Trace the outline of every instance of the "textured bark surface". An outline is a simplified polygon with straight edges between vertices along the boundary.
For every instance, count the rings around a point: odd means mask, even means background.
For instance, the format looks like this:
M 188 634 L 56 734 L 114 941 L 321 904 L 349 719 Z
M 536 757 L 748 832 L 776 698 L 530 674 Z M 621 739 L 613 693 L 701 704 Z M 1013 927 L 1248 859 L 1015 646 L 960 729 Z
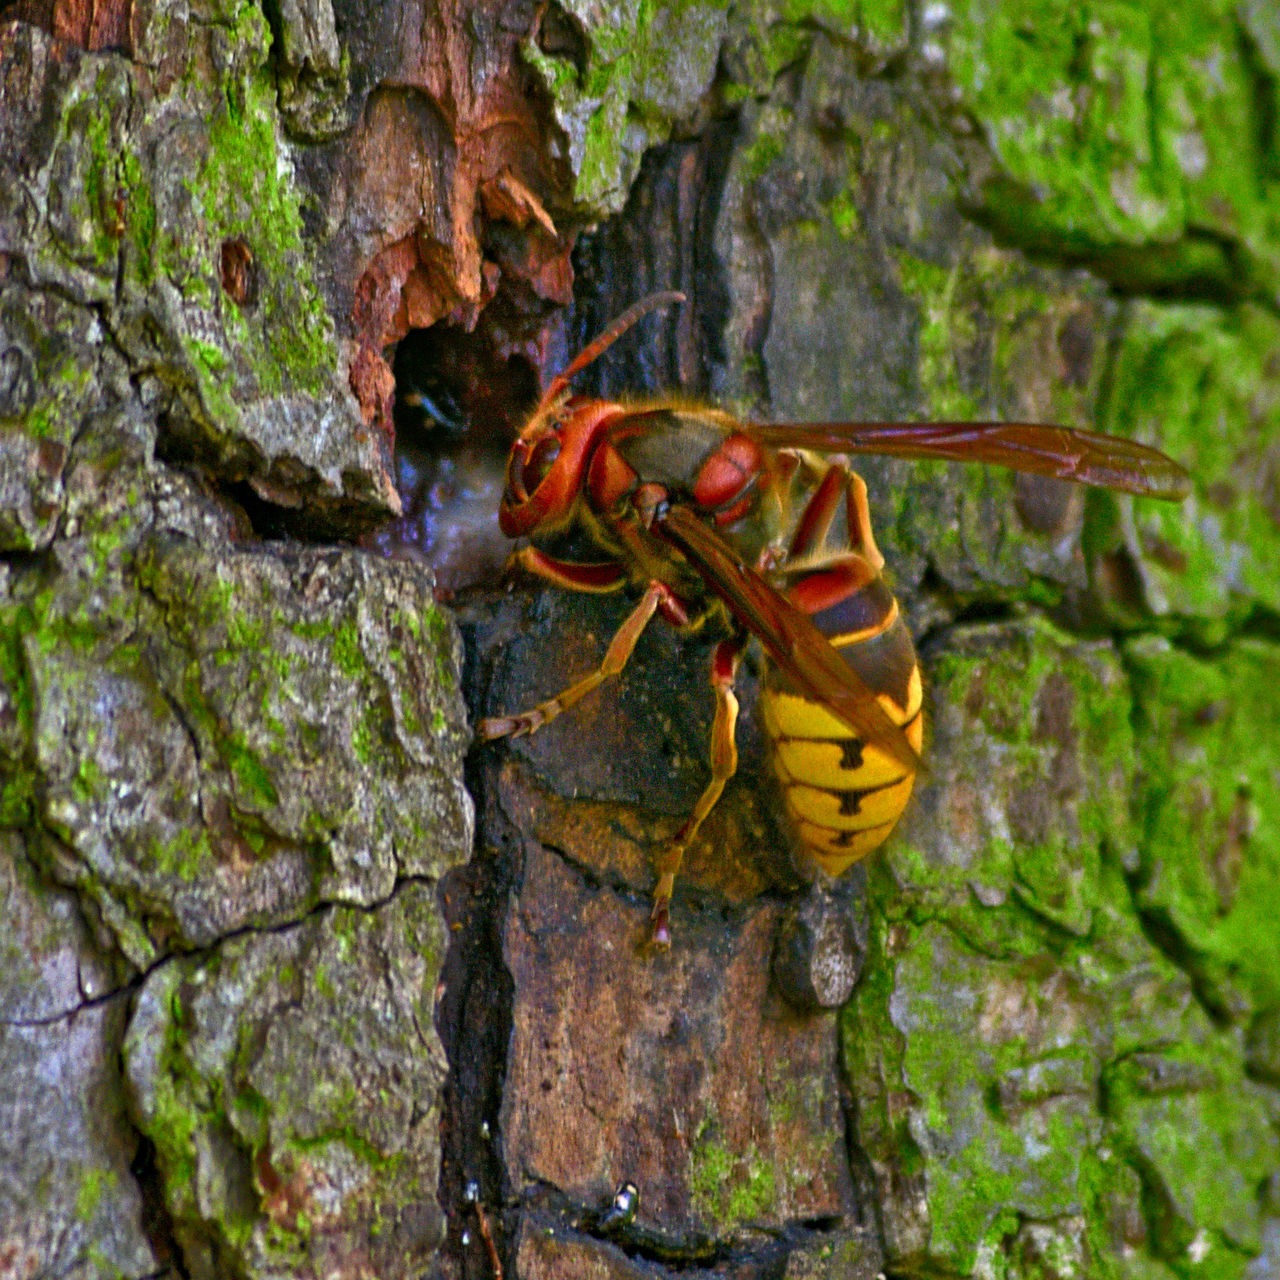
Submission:
M 0 6 L 0 884 L 8 933 L 0 949 L 0 1276 L 631 1278 L 671 1275 L 793 1280 L 947 1277 L 1265 1280 L 1280 1269 L 1280 502 L 1280 26 L 1270 3 L 1149 4 L 535 3 L 19 3 Z M 873 520 L 926 670 L 930 765 L 897 835 L 868 866 L 829 886 L 795 860 L 770 787 L 750 663 L 742 673 L 741 769 L 687 857 L 665 956 L 645 947 L 653 853 L 706 783 L 710 642 L 651 627 L 624 677 L 533 737 L 467 752 L 467 716 L 523 709 L 593 667 L 630 604 L 503 582 L 495 511 L 504 449 L 544 379 L 627 304 L 654 288 L 682 288 L 690 303 L 646 320 L 579 379 L 582 391 L 704 397 L 750 419 L 1021 418 L 1097 427 L 1158 444 L 1194 469 L 1195 495 L 1177 509 L 971 468 L 866 460 Z

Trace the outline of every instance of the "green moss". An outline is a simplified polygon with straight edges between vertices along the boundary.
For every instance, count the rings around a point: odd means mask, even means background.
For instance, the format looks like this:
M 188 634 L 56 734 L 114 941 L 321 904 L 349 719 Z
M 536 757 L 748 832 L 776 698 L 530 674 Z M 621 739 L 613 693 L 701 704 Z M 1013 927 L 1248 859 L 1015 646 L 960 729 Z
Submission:
M 337 989 L 324 964 L 320 963 L 312 969 L 310 977 L 312 983 L 318 995 L 327 1000 L 333 1000 L 337 998 Z
M 406 1162 L 404 1152 L 385 1152 L 376 1147 L 358 1127 L 365 1101 L 350 1084 L 346 1100 L 335 1106 L 333 1097 L 325 1098 L 326 1109 L 339 1118 L 352 1117 L 356 1125 L 336 1123 L 317 1134 L 295 1139 L 293 1146 L 299 1153 L 320 1152 L 335 1144 L 344 1148 L 371 1171 L 394 1178 L 399 1167 Z M 380 1100 L 385 1104 L 391 1100 L 385 1096 Z
M 1080 646 L 1042 620 L 1030 620 L 1018 629 L 974 630 L 935 659 L 928 670 L 937 718 L 934 758 L 946 767 L 946 781 L 923 822 L 912 814 L 888 851 L 900 884 L 887 887 L 883 908 L 891 918 L 933 919 L 941 915 L 985 952 L 1006 955 L 1033 955 L 1063 931 L 1080 939 L 1088 935 L 1102 891 L 1102 858 L 1106 849 L 1127 847 L 1136 834 L 1129 808 L 1134 747 L 1130 695 L 1118 657 L 1108 646 Z M 975 891 L 991 898 L 1014 894 L 1025 912 L 974 912 L 970 895 Z M 995 786 L 1000 799 L 975 815 L 969 800 Z
M 457 673 L 454 664 L 452 638 L 449 621 L 439 608 L 431 605 L 422 615 L 421 624 L 423 640 L 433 655 L 437 686 L 441 698 L 450 696 L 456 688 Z
M 1232 676 L 1214 683 L 1205 664 L 1156 641 L 1132 642 L 1124 670 L 1109 646 L 1083 646 L 1038 623 L 960 633 L 934 665 L 938 727 L 933 759 L 943 778 L 923 784 L 922 811 L 868 872 L 872 927 L 864 976 L 841 1020 L 844 1059 L 859 1100 L 857 1140 L 895 1186 L 916 1178 L 928 1201 L 926 1226 L 896 1223 L 893 1232 L 927 1229 L 929 1264 L 945 1274 L 1033 1275 L 1014 1235 L 1024 1222 L 1086 1221 L 1089 1245 L 1086 1274 L 1103 1277 L 1238 1276 L 1259 1238 L 1259 1209 L 1251 1191 L 1273 1165 L 1262 1091 L 1246 1078 L 1237 1022 L 1276 999 L 1277 959 L 1262 922 L 1221 911 L 1222 860 L 1206 837 L 1215 809 L 1192 800 L 1202 826 L 1188 831 L 1187 814 L 1162 810 L 1194 794 L 1193 773 L 1214 779 L 1235 743 L 1256 738 L 1259 787 L 1280 750 L 1274 739 L 1280 708 L 1230 691 L 1275 684 L 1276 648 L 1250 640 L 1214 663 Z M 1264 830 L 1280 828 L 1262 811 L 1234 854 L 1245 916 L 1280 900 L 1280 868 Z M 1021 806 L 1023 828 L 1012 841 L 1001 826 L 1017 815 L 1023 791 L 1044 786 L 1046 764 L 1055 811 L 1035 837 L 1037 808 Z M 1183 827 L 1179 840 L 1196 855 L 1188 879 L 1168 835 L 1152 827 L 1152 818 Z M 1142 1221 L 1148 1244 L 1120 1258 L 1113 1240 Z M 1153 947 L 1145 929 L 1165 939 L 1191 977 Z M 1217 1027 L 1191 995 L 1192 983 L 1224 1022 Z M 1244 705 L 1264 730 L 1236 718 Z M 987 797 L 976 812 L 964 797 Z M 1238 989 L 1214 992 L 1230 976 Z
M 1092 363 L 1082 383 L 1042 378 L 1046 341 L 1056 341 L 1059 327 L 1069 321 L 1097 322 L 1094 300 L 1077 292 L 1061 292 L 1060 282 L 1028 268 L 1021 257 L 996 248 L 975 248 L 946 264 L 925 260 L 903 249 L 894 254 L 901 288 L 920 308 L 918 375 L 931 417 L 975 420 L 1026 411 L 1025 398 L 1031 389 L 1044 400 L 1034 409 L 1038 418 L 1073 425 L 1092 425 L 1094 396 L 1102 377 L 1102 361 Z M 989 360 L 989 371 L 974 375 Z M 981 362 L 974 360 L 977 352 L 987 358 Z
M 619 143 L 625 132 L 625 120 L 619 117 L 619 111 L 625 108 L 625 103 L 615 97 L 592 114 L 587 120 L 577 174 L 579 189 L 587 203 L 605 202 L 616 188 L 623 159 Z
M 1280 445 L 1280 370 L 1274 358 L 1280 347 L 1280 320 L 1265 310 L 1248 306 L 1227 311 L 1206 307 L 1142 303 L 1131 308 L 1100 425 L 1156 444 L 1190 467 L 1198 492 L 1185 504 L 1142 503 L 1136 506 L 1130 544 L 1142 557 L 1143 583 L 1156 610 L 1198 620 L 1218 620 L 1231 627 L 1258 605 L 1280 613 L 1280 529 L 1276 517 L 1275 454 Z
M 207 1119 L 205 1110 L 211 1102 L 207 1085 L 197 1076 L 186 1054 L 183 1030 L 186 1020 L 182 989 L 186 967 L 174 962 L 158 981 L 162 985 L 154 995 L 167 1006 L 168 1013 L 158 1068 L 154 1075 L 148 1110 L 142 1127 L 154 1143 L 165 1178 L 171 1208 L 181 1204 L 194 1187 L 196 1174 L 197 1134 Z
M 189 171 L 168 177 L 184 188 L 189 199 L 169 199 L 163 222 L 147 190 L 151 177 L 127 150 L 111 159 L 117 188 L 123 195 L 125 262 L 146 289 L 161 275 L 182 292 L 188 307 L 207 313 L 201 322 L 179 334 L 208 419 L 232 428 L 243 400 L 295 391 L 323 394 L 330 388 L 335 362 L 331 323 L 314 282 L 304 246 L 298 195 L 281 157 L 283 146 L 278 130 L 274 78 L 267 64 L 268 37 L 260 8 L 247 4 L 236 9 L 216 35 L 226 64 L 217 98 L 209 105 L 206 154 Z M 255 284 L 254 306 L 245 311 L 220 287 L 222 247 L 229 241 L 240 241 L 251 254 Z M 205 100 L 209 89 L 193 84 L 190 92 Z M 168 225 L 168 218 L 181 219 L 182 225 Z
M 77 210 L 84 226 L 90 229 L 93 257 L 98 268 L 106 268 L 114 259 L 118 250 L 117 210 L 118 188 L 118 127 L 114 118 L 119 102 L 115 71 L 104 67 L 99 73 L 94 90 L 87 97 L 73 99 L 66 120 L 68 136 L 83 139 L 88 151 L 88 162 L 83 171 L 85 207 Z M 63 184 L 58 195 L 64 201 L 73 200 L 76 195 L 73 184 Z
M 42 380 L 37 390 L 38 399 L 24 415 L 21 424 L 23 432 L 35 440 L 50 438 L 69 441 L 80 424 L 79 418 L 84 401 L 93 392 L 96 369 L 94 364 L 77 359 L 57 359 L 56 353 L 51 351 L 46 366 L 50 375 Z
M 757 180 L 765 174 L 769 169 L 783 154 L 785 149 L 785 140 L 777 134 L 763 130 L 757 130 L 743 149 L 738 161 L 744 182 L 749 183 Z
M 287 653 L 275 648 L 271 648 L 264 655 L 264 663 L 271 673 L 277 686 L 286 687 L 294 674 L 294 665 Z M 264 691 L 264 715 L 266 712 L 266 699 L 271 698 L 271 691 Z
M 23 629 L 32 625 L 30 610 L 0 603 L 0 690 L 8 710 L 9 724 L 0 741 L 0 826 L 26 827 L 34 821 L 37 777 L 26 761 L 34 726 L 34 698 L 22 648 Z
M 352 726 L 351 737 L 351 746 L 354 757 L 367 767 L 372 767 L 379 761 L 382 735 L 383 714 L 375 705 L 367 704 L 360 712 Z
M 30 827 L 36 819 L 38 797 L 37 778 L 33 771 L 23 768 L 15 768 L 6 761 L 0 779 L 0 827 Z
M 855 240 L 861 229 L 862 221 L 852 192 L 846 190 L 828 205 L 827 212 L 838 234 L 846 240 Z
M 181 879 L 194 883 L 207 872 L 213 857 L 207 829 L 202 826 L 187 826 L 179 829 L 168 842 L 153 841 L 149 851 L 149 860 L 153 869 L 158 872 L 171 874 Z
M 856 39 L 860 44 L 877 51 L 904 47 L 910 34 L 910 7 L 901 0 L 787 0 L 781 8 L 786 23 L 800 27 L 811 24 L 824 28 L 837 35 Z
M 1068 1021 L 1059 1034 L 1051 1028 L 1062 1014 L 1060 989 L 1047 981 L 1055 967 L 1039 957 L 997 965 L 935 926 L 924 928 L 896 963 L 893 986 L 914 993 L 910 1007 L 892 1018 L 906 1033 L 899 1060 L 903 1084 L 917 1100 L 918 1117 L 910 1139 L 899 1128 L 906 1116 L 881 1131 L 879 1142 L 924 1139 L 929 1153 L 926 1163 L 931 1221 L 931 1251 L 960 1275 L 970 1275 L 979 1256 L 996 1248 L 1021 1218 L 1048 1219 L 1080 1212 L 1080 1158 L 1099 1138 L 1100 1122 L 1093 1110 L 1090 1070 L 1085 1051 L 1068 1046 Z M 891 1017 L 884 1007 L 875 1019 L 883 1026 Z M 856 1035 L 852 1021 L 847 1028 L 846 1047 Z
M 84 1172 L 77 1194 L 74 1213 L 81 1222 L 87 1222 L 95 1217 L 104 1200 L 117 1186 L 118 1177 L 114 1171 L 100 1168 L 88 1168 Z
M 1276 904 L 1280 902 L 1280 794 L 1275 783 L 1275 764 L 1280 755 L 1280 646 L 1261 640 L 1239 640 L 1211 659 L 1194 656 L 1157 639 L 1131 642 L 1125 652 L 1137 696 L 1136 739 L 1143 780 L 1137 800 L 1142 832 L 1136 876 L 1138 899 L 1144 910 L 1177 938 L 1190 968 L 1220 1009 L 1241 1012 L 1280 1003 L 1280 932 L 1275 927 Z
M 143 286 L 149 288 L 154 284 L 155 255 L 158 241 L 158 223 L 157 212 L 146 175 L 136 154 L 130 150 L 124 150 L 116 163 L 119 185 L 124 204 L 125 227 L 123 237 L 126 244 L 131 247 L 131 260 Z
M 927 351 L 944 353 L 949 349 L 950 315 L 953 294 L 960 267 L 925 260 L 909 252 L 901 251 L 895 255 L 899 280 L 904 292 L 923 309 L 921 346 Z M 927 385 L 944 385 L 953 380 L 953 375 L 940 370 L 922 377 Z
M 777 1194 L 775 1172 L 771 1162 L 755 1150 L 729 1151 L 715 1136 L 715 1124 L 705 1119 L 699 1126 L 691 1148 L 690 1190 L 695 1210 L 708 1221 L 718 1223 L 746 1223 L 769 1214 L 775 1206 Z
M 247 650 L 260 653 L 268 657 L 272 656 L 266 642 L 269 632 L 268 623 L 261 616 L 238 611 L 230 607 L 231 602 L 229 598 L 225 602 L 226 611 L 224 618 L 227 642 L 231 656 L 239 656 L 234 652 Z
M 398 709 L 400 724 L 404 734 L 413 737 L 419 737 L 424 733 L 424 728 L 415 711 L 412 699 L 405 699 L 400 702 Z M 432 713 L 432 722 L 435 732 L 439 733 L 444 727 L 444 718 L 442 709 L 437 706 Z M 407 683 L 412 680 L 406 671 L 405 678 Z
M 327 617 L 322 617 L 314 620 L 298 619 L 292 620 L 288 624 L 295 635 L 304 640 L 312 640 L 326 637 L 332 634 L 334 629 L 331 619 Z
M 1253 1190 L 1275 1165 L 1264 1090 L 1250 1082 L 1242 1058 L 1239 1022 L 1277 1000 L 1274 931 L 1262 919 L 1280 898 L 1269 771 L 1280 754 L 1280 709 L 1255 691 L 1276 686 L 1278 649 L 1260 641 L 1239 642 L 1209 664 L 1155 640 L 1133 641 L 1125 651 L 1128 680 L 1108 648 L 1081 646 L 1033 623 L 1023 646 L 1003 628 L 998 648 L 963 641 L 936 663 L 941 741 L 935 751 L 951 802 L 970 786 L 947 755 L 957 743 L 975 755 L 974 788 L 1012 813 L 1020 761 L 1055 760 L 1053 777 L 1071 777 L 1064 749 L 1107 781 L 1072 786 L 1044 840 L 1007 840 L 996 825 L 957 846 L 946 803 L 871 866 L 868 886 L 873 922 L 864 977 L 842 1018 L 844 1058 L 859 1100 L 858 1142 L 896 1185 L 915 1177 L 927 1195 L 929 1264 L 948 1274 L 1034 1275 L 1014 1239 L 1021 1223 L 1085 1220 L 1088 1274 L 1118 1280 L 1241 1275 L 1260 1242 L 1260 1212 Z M 1266 798 L 1248 825 L 1230 819 L 1237 781 Z M 1182 969 L 1152 947 L 1131 893 L 1155 936 L 1167 940 Z M 1116 1232 L 1131 1234 L 1141 1222 L 1145 1244 L 1117 1255 Z M 1203 797 L 1225 773 L 1225 813 Z M 1238 743 L 1248 740 L 1258 773 L 1240 769 Z M 1192 982 L 1221 1025 L 1191 997 Z M 1017 673 L 1017 679 L 997 679 L 996 663 Z
M 301 246 L 302 228 L 297 194 L 279 167 L 280 142 L 277 129 L 273 83 L 265 73 L 256 73 L 229 87 L 209 126 L 209 158 L 197 181 L 206 217 L 217 244 L 238 235 L 247 242 L 260 272 L 271 284 L 263 290 L 254 367 L 262 388 L 270 394 L 286 385 L 312 392 L 322 391 L 334 366 L 331 324 L 311 278 Z
M 362 652 L 358 626 L 354 618 L 348 618 L 332 631 L 332 658 L 335 665 L 343 674 L 354 680 L 359 680 L 367 674 L 367 665 Z
M 1266 135 L 1247 49 L 1230 6 L 1210 2 L 1185 7 L 1172 27 L 1162 9 L 1145 3 L 1072 6 L 1063 0 L 1019 0 L 1009 3 L 969 0 L 953 9 L 948 64 L 966 106 L 981 120 L 1000 167 L 982 192 L 988 214 L 1016 242 L 1030 248 L 1076 254 L 1130 287 L 1163 288 L 1213 283 L 1227 293 L 1250 288 L 1275 295 L 1276 215 L 1274 154 L 1256 143 Z
M 1242 1276 L 1249 1256 L 1261 1248 L 1259 1212 L 1253 1192 L 1275 1164 L 1269 1136 L 1270 1112 L 1262 1092 L 1245 1080 L 1237 1046 L 1223 1036 L 1202 1044 L 1186 1043 L 1115 1063 L 1106 1074 L 1107 1113 L 1114 1122 L 1114 1137 L 1144 1178 L 1152 1203 L 1149 1211 L 1156 1249 L 1180 1276 Z
M 586 59 L 581 69 L 568 59 L 551 58 L 532 41 L 523 46 L 524 58 L 537 70 L 554 101 L 558 119 L 568 138 L 577 201 L 599 209 L 620 209 L 646 146 L 667 140 L 674 119 L 687 114 L 712 81 L 728 8 L 724 0 L 640 0 L 634 5 L 598 6 L 571 0 L 566 9 L 580 24 L 585 36 Z
M 188 340 L 188 350 L 207 372 L 214 375 L 222 373 L 226 368 L 228 364 L 227 356 L 220 348 L 213 344 L 192 338 Z
M 262 763 L 256 754 L 245 745 L 228 741 L 223 744 L 223 754 L 245 798 L 264 808 L 273 808 L 279 804 L 279 798 L 271 773 Z
M 76 771 L 73 782 L 73 790 L 77 800 L 83 803 L 94 799 L 101 793 L 104 783 L 104 777 L 96 761 L 86 753 L 93 748 L 95 732 L 91 729 L 86 732 L 86 740 L 83 744 L 86 754 L 79 755 L 76 761 Z
M 72 213 L 78 225 L 77 256 L 85 255 L 101 278 L 114 277 L 119 265 L 146 288 L 154 284 L 154 255 L 156 244 L 156 211 L 146 173 L 126 131 L 133 86 L 121 63 L 102 63 L 92 88 L 71 98 L 64 125 L 68 146 L 83 146 L 87 154 L 79 171 L 82 187 L 78 189 L 75 180 L 61 184 L 56 194 L 66 213 Z
M 901 0 L 858 0 L 855 19 L 861 39 L 879 49 L 894 49 L 905 46 L 910 36 L 912 12 L 910 5 Z M 821 21 L 822 7 L 815 10 Z

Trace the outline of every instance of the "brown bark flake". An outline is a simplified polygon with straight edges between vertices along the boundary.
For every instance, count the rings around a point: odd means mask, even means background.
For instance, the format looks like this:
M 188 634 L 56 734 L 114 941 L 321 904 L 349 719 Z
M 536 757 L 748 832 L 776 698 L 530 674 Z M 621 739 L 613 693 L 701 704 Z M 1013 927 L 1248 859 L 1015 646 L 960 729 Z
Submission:
M 852 1212 L 852 1192 L 843 1153 L 844 1132 L 836 1082 L 834 1030 L 829 1015 L 796 1015 L 769 994 L 768 956 L 778 921 L 777 907 L 766 903 L 748 910 L 740 929 L 726 932 L 722 921 L 685 922 L 677 947 L 659 959 L 638 957 L 634 942 L 645 926 L 646 902 L 623 905 L 615 894 L 587 887 L 558 857 L 534 848 L 529 855 L 519 911 L 508 924 L 506 963 L 514 981 L 513 1027 L 502 1126 L 506 1167 L 534 1184 L 557 1186 L 577 1203 L 601 1203 L 624 1178 L 640 1188 L 643 1216 L 677 1231 L 723 1229 L 736 1212 L 773 1225 Z
M 41 28 L 58 39 L 92 52 L 112 50 L 131 56 L 133 51 L 131 24 L 133 12 L 132 0 L 20 0 L 7 15 Z
M 378 210 L 383 223 L 364 256 L 355 288 L 352 317 L 357 343 L 379 353 L 411 331 L 443 321 L 471 330 L 504 279 L 535 297 L 564 304 L 570 297 L 572 237 L 562 234 L 548 207 L 565 199 L 564 177 L 546 151 L 551 126 L 527 85 L 518 45 L 528 33 L 500 20 L 503 7 L 494 0 L 469 8 L 464 22 L 458 0 L 428 6 L 422 21 L 398 32 L 397 64 L 368 99 L 349 147 L 349 174 L 354 202 Z M 500 248 L 489 249 L 487 229 L 501 225 Z M 377 416 L 376 407 L 361 401 L 368 421 Z

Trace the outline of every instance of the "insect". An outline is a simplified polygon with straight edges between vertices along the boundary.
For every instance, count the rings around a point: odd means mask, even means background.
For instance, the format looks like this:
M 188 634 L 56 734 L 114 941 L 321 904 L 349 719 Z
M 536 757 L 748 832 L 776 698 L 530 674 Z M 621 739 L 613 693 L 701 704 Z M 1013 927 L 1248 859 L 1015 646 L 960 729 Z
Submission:
M 759 703 L 792 828 L 823 871 L 836 875 L 883 843 L 904 811 L 919 767 L 923 736 L 922 683 L 912 639 L 881 573 L 885 562 L 873 538 L 865 484 L 842 455 L 862 453 L 981 462 L 1157 498 L 1180 501 L 1191 489 L 1186 469 L 1151 447 L 1093 432 L 1025 423 L 743 423 L 724 412 L 668 400 L 634 404 L 571 395 L 571 380 L 648 312 L 685 300 L 681 293 L 652 294 L 622 314 L 552 381 L 512 447 L 499 517 L 505 535 L 526 540 L 512 558 L 527 571 L 562 588 L 590 593 L 639 588 L 640 601 L 621 625 L 597 670 L 527 712 L 481 720 L 477 735 L 484 740 L 533 733 L 622 670 L 655 613 L 683 632 L 709 631 L 716 638 L 709 675 L 715 700 L 710 749 L 711 778 L 687 819 L 657 854 L 651 935 L 656 946 L 670 945 L 669 904 L 683 855 L 737 767 L 734 679 L 744 647 L 755 636 L 767 656 Z M 584 536 L 601 557 L 587 562 L 559 559 L 550 551 L 565 534 Z

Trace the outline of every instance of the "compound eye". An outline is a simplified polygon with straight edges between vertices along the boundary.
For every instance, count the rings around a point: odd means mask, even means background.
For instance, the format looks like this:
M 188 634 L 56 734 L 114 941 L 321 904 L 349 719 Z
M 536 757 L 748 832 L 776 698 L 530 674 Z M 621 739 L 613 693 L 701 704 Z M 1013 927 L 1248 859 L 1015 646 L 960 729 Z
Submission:
M 539 441 L 531 451 L 523 467 L 523 481 L 527 491 L 532 495 L 546 478 L 561 451 L 561 441 L 555 436 L 548 436 Z

